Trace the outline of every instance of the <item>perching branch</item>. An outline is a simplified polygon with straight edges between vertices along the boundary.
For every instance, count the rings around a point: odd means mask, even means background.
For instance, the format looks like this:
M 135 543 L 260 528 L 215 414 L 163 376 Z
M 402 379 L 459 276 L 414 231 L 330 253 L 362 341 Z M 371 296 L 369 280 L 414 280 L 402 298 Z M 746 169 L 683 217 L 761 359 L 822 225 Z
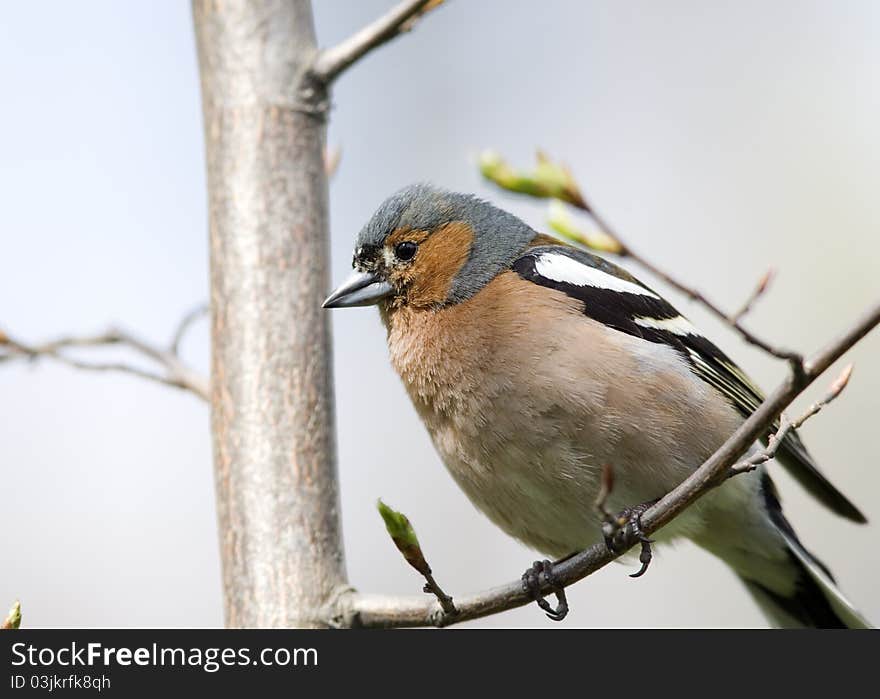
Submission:
M 725 480 L 728 472 L 758 439 L 767 433 L 786 407 L 826 370 L 880 322 L 880 303 L 876 303 L 839 337 L 801 364 L 798 370 L 792 370 L 789 375 L 742 425 L 706 462 L 681 484 L 644 512 L 641 517 L 641 528 L 647 536 L 666 525 L 694 502 Z M 490 615 L 528 604 L 533 601 L 518 581 L 456 599 L 457 616 L 446 616 L 437 603 L 414 597 L 392 597 L 357 593 L 349 589 L 341 591 L 334 602 L 326 611 L 328 624 L 375 627 L 446 625 Z M 620 556 L 639 541 L 631 539 L 625 548 L 612 553 L 604 543 L 598 544 L 554 566 L 553 572 L 558 583 L 567 586 L 595 572 Z M 832 397 L 841 391 L 845 382 L 838 379 L 831 392 Z M 542 575 L 540 579 L 542 592 L 548 593 L 553 591 Z
M 325 85 L 332 82 L 345 70 L 370 51 L 412 28 L 416 19 L 441 4 L 443 0 L 404 0 L 382 17 L 369 24 L 335 46 L 321 51 L 312 65 L 311 74 Z
M 101 334 L 81 336 L 63 336 L 41 344 L 29 344 L 0 332 L 0 363 L 20 359 L 34 360 L 49 358 L 74 368 L 97 372 L 118 372 L 125 373 L 154 382 L 186 390 L 207 401 L 209 396 L 208 380 L 183 362 L 179 357 L 178 350 L 183 336 L 192 323 L 204 310 L 200 308 L 185 315 L 178 327 L 168 348 L 162 348 L 147 342 L 129 332 L 112 328 Z M 128 363 L 116 361 L 108 362 L 84 360 L 71 356 L 68 350 L 75 349 L 116 346 L 130 348 L 151 364 L 153 368 L 145 369 Z

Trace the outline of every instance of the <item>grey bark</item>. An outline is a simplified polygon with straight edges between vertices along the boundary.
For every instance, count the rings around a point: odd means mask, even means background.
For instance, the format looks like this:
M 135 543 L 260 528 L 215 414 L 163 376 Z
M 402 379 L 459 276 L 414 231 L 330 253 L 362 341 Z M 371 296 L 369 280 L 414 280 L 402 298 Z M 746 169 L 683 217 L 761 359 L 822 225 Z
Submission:
M 311 10 L 308 0 L 193 0 L 202 91 L 209 199 L 212 352 L 211 367 L 211 413 L 226 625 L 234 627 L 321 626 L 320 612 L 334 593 L 346 585 L 337 484 L 330 331 L 321 303 L 328 290 L 327 184 L 323 166 L 326 96 L 308 69 L 317 52 Z

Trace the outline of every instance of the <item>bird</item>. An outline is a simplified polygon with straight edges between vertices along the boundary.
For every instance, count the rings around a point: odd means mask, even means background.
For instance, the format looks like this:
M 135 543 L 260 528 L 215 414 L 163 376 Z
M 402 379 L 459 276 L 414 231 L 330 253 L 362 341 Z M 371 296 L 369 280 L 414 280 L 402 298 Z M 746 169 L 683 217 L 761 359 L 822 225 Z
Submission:
M 376 305 L 386 330 L 390 359 L 447 470 L 472 503 L 506 534 L 559 561 L 603 540 L 614 546 L 595 505 L 608 468 L 615 478 L 607 506 L 620 511 L 646 547 L 649 543 L 637 528 L 639 514 L 696 470 L 764 400 L 760 388 L 727 356 L 657 292 L 620 267 L 584 249 L 538 232 L 515 216 L 475 196 L 421 183 L 403 188 L 384 201 L 356 237 L 351 274 L 322 304 L 327 309 Z M 685 536 L 727 564 L 741 580 L 774 627 L 862 628 L 870 625 L 838 589 L 827 566 L 805 548 L 782 511 L 779 495 L 764 464 L 751 473 L 728 479 L 653 535 L 662 544 Z M 819 501 L 837 515 L 857 523 L 868 521 L 858 508 L 825 477 L 795 431 L 790 431 L 778 446 L 775 459 Z M 561 620 L 569 609 L 563 592 L 555 609 L 539 595 L 538 574 L 553 582 L 553 563 L 547 558 L 525 572 L 522 584 L 552 619 Z

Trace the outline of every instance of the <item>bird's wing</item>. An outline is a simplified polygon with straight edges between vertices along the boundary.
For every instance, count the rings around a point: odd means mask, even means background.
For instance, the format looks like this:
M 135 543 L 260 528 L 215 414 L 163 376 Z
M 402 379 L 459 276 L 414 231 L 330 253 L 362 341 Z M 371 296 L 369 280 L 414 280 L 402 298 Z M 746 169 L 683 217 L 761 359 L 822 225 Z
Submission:
M 730 358 L 704 336 L 665 299 L 621 268 L 586 251 L 562 244 L 534 246 L 513 262 L 511 268 L 523 278 L 536 284 L 558 290 L 582 302 L 587 316 L 613 329 L 650 342 L 666 344 L 678 351 L 695 375 L 718 391 L 745 417 L 750 416 L 764 400 L 762 392 Z M 777 452 L 777 459 L 806 489 L 830 509 L 844 517 L 859 522 L 866 522 L 865 517 L 821 472 L 797 434 L 792 429 L 784 438 Z

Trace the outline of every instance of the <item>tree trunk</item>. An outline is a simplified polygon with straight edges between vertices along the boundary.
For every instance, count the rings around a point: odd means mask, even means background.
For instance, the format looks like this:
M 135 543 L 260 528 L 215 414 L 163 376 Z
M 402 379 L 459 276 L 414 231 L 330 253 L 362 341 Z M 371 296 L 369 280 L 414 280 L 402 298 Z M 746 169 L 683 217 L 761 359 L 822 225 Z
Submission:
M 212 429 L 226 624 L 233 627 L 279 627 L 319 625 L 318 615 L 334 592 L 346 585 L 337 488 L 330 331 L 321 304 L 328 288 L 327 183 L 323 165 L 326 95 L 308 79 L 306 69 L 316 53 L 311 7 L 307 0 L 193 0 L 202 90 L 209 195 L 212 341 L 211 382 Z

